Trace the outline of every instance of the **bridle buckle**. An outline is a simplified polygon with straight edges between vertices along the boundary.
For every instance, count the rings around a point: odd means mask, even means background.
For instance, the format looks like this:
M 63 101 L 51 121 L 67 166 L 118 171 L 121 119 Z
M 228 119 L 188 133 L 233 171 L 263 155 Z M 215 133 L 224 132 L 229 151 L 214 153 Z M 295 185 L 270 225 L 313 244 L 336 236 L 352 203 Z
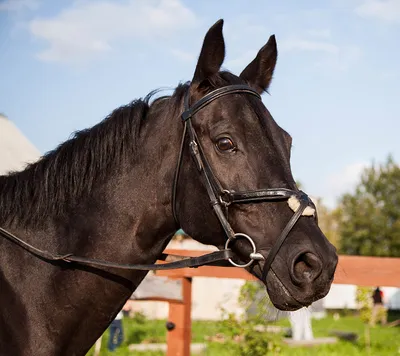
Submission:
M 264 256 L 260 253 L 256 252 L 257 253 L 250 253 L 249 257 L 254 260 L 261 261 L 265 260 Z
M 227 207 L 232 204 L 232 200 L 230 191 L 226 189 L 223 189 L 219 195 L 219 201 L 223 206 Z

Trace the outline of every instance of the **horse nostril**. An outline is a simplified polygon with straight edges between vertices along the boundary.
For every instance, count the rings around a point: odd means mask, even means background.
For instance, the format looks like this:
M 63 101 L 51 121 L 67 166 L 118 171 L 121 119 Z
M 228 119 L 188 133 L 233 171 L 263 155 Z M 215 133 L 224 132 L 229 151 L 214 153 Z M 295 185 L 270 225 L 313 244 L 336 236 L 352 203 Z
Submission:
M 304 282 L 310 282 L 314 280 L 321 274 L 322 270 L 322 264 L 320 260 L 317 256 L 310 252 L 305 252 L 307 253 L 302 253 L 298 255 L 294 262 L 293 267 L 293 276 L 299 283 Z

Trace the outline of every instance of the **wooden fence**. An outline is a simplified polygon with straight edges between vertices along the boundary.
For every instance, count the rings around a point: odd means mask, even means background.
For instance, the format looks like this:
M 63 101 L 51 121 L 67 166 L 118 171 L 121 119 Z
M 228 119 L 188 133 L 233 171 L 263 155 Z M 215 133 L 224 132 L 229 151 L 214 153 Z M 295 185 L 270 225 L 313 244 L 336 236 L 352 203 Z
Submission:
M 169 303 L 169 321 L 175 324 L 175 328 L 167 333 L 167 356 L 190 356 L 191 332 L 192 279 L 196 277 L 231 278 L 249 280 L 255 280 L 256 278 L 242 268 L 230 267 L 209 267 L 206 266 L 197 268 L 184 268 L 176 270 L 158 271 L 155 275 L 181 280 L 181 299 L 162 299 Z M 400 287 L 400 258 L 385 258 L 353 256 L 339 256 L 339 261 L 333 283 L 342 284 L 349 284 L 361 286 L 387 286 Z M 166 253 L 182 255 L 183 256 L 198 256 L 211 251 L 205 251 L 167 249 Z M 145 298 L 141 300 L 157 300 L 153 298 Z

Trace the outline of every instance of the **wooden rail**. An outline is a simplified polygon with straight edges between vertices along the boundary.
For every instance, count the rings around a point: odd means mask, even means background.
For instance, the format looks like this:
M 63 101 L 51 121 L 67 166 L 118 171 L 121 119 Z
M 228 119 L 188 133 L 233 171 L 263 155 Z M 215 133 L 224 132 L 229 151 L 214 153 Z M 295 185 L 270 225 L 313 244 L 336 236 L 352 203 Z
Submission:
M 168 332 L 167 341 L 168 347 L 167 356 L 190 356 L 191 332 L 191 315 L 192 293 L 192 278 L 197 277 L 230 278 L 249 280 L 255 280 L 256 278 L 242 268 L 230 267 L 204 267 L 195 268 L 184 268 L 176 270 L 157 271 L 157 275 L 181 280 L 182 290 L 182 301 L 173 300 L 169 301 L 169 321 L 175 324 L 175 328 Z M 400 258 L 389 258 L 354 256 L 344 256 L 339 256 L 339 262 L 336 271 L 333 283 L 340 284 L 349 284 L 361 286 L 387 286 L 400 287 Z M 176 254 L 189 257 L 202 255 L 211 251 L 202 251 L 171 249 L 167 249 L 165 253 Z
M 400 258 L 371 257 L 363 256 L 352 256 L 340 255 L 333 283 L 338 284 L 349 284 L 361 286 L 385 286 L 400 287 Z M 256 278 L 242 268 L 230 267 L 209 267 L 206 266 L 197 268 L 185 268 L 176 270 L 158 271 L 157 275 L 174 278 L 189 277 L 187 278 L 200 277 L 233 278 L 248 280 L 255 280 Z M 178 254 L 184 256 L 199 256 L 211 251 L 199 251 L 172 249 L 167 249 L 165 253 Z

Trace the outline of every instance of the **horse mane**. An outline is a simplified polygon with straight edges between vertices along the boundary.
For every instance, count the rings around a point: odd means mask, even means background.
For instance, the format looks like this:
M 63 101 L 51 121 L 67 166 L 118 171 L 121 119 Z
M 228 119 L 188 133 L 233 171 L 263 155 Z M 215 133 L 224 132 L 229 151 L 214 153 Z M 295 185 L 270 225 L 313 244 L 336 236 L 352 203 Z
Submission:
M 28 165 L 21 171 L 13 172 L 0 176 L 0 223 L 11 225 L 17 222 L 19 226 L 38 225 L 48 216 L 61 216 L 67 207 L 72 207 L 84 196 L 88 196 L 97 182 L 106 180 L 110 175 L 114 175 L 124 168 L 123 162 L 128 159 L 132 161 L 137 156 L 138 144 L 141 126 L 153 105 L 170 96 L 160 97 L 149 103 L 158 90 L 150 92 L 144 99 L 137 99 L 112 111 L 109 115 L 93 127 L 74 132 L 69 139 L 44 155 L 37 161 Z M 178 99 L 182 96 L 188 85 L 179 85 L 172 96 Z
M 119 173 L 124 167 L 124 160 L 134 160 L 137 154 L 141 125 L 147 117 L 152 106 L 167 98 L 171 99 L 168 108 L 167 115 L 177 115 L 176 111 L 190 85 L 188 82 L 177 86 L 171 96 L 160 97 L 149 103 L 152 98 L 159 90 L 152 91 L 145 98 L 135 100 L 114 110 L 103 120 L 91 128 L 74 132 L 70 138 L 51 151 L 42 156 L 37 162 L 27 165 L 24 170 L 0 176 L 0 223 L 10 225 L 17 222 L 19 226 L 40 225 L 48 216 L 59 217 L 69 208 L 73 207 L 84 197 L 91 193 L 96 183 L 104 181 L 112 175 Z M 208 80 L 208 84 L 204 90 L 209 91 L 225 85 L 244 83 L 241 79 L 228 72 L 220 72 Z

